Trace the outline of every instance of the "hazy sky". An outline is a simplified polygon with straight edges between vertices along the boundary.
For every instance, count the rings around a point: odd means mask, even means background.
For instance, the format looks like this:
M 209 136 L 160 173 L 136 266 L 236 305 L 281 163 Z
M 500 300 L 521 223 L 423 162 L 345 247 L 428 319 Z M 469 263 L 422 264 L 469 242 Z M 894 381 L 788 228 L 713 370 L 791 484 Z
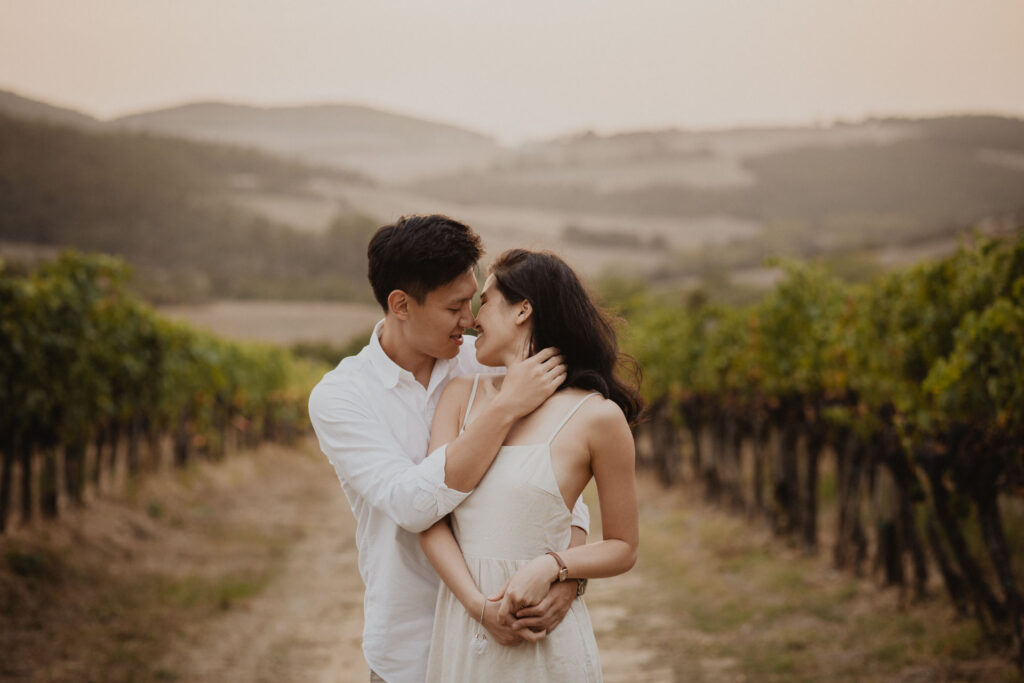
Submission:
M 758 123 L 804 123 L 879 114 L 921 114 L 979 111 L 1024 115 L 1024 0 L 213 0 L 0 0 L 0 88 L 84 110 L 102 118 L 197 99 L 219 99 L 261 104 L 290 104 L 334 101 L 360 103 L 464 125 L 511 142 L 591 128 L 600 132 L 668 126 L 699 128 Z

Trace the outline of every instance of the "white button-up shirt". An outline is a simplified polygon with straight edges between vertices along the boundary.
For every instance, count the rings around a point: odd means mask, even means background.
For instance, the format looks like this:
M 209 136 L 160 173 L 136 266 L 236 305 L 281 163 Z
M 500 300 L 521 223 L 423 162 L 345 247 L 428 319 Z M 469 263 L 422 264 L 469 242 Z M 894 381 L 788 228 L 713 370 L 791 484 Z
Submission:
M 437 593 L 441 581 L 420 548 L 417 534 L 448 514 L 469 495 L 444 485 L 445 446 L 427 455 L 431 423 L 442 391 L 450 380 L 463 374 L 501 372 L 478 364 L 475 357 L 475 338 L 467 335 L 456 358 L 436 361 L 427 388 L 389 358 L 378 341 L 382 320 L 376 327 L 368 345 L 327 373 L 313 390 L 309 402 L 309 414 L 323 452 L 334 467 L 357 522 L 356 537 L 360 574 L 365 585 L 363 653 L 371 669 L 390 683 L 420 683 L 424 682 Z M 574 507 L 572 524 L 589 531 L 589 512 L 580 499 Z

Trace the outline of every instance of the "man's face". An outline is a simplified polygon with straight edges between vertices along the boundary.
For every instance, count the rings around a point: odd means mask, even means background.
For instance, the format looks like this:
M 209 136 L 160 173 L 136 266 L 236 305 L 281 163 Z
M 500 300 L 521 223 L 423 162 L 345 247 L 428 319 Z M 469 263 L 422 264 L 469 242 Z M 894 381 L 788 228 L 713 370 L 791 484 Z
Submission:
M 437 359 L 449 359 L 456 356 L 463 341 L 463 332 L 475 324 L 470 304 L 478 286 L 472 267 L 451 282 L 429 292 L 421 305 L 411 296 L 408 303 L 408 323 L 409 339 L 419 352 Z

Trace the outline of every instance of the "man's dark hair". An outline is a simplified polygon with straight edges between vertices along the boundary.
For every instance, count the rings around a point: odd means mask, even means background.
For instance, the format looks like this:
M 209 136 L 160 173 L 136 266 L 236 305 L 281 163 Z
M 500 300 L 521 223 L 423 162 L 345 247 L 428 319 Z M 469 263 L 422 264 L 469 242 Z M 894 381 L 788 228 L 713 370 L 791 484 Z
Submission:
M 479 236 L 467 226 L 443 214 L 403 216 L 393 223 L 379 228 L 371 239 L 368 248 L 368 277 L 375 297 L 386 312 L 388 308 L 387 299 L 390 293 L 397 289 L 406 292 L 421 304 L 429 292 L 451 282 L 476 264 L 483 252 Z

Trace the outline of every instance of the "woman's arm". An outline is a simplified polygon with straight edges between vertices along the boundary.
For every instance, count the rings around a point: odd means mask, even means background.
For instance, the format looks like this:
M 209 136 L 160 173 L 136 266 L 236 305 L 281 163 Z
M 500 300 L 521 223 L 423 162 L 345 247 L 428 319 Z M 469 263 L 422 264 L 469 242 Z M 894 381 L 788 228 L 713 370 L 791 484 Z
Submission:
M 420 544 L 427 557 L 440 577 L 471 615 L 479 617 L 485 599 L 473 580 L 446 516 L 428 529 L 420 533 Z M 433 421 L 428 452 L 455 439 L 465 418 L 465 412 L 472 383 L 470 378 L 463 377 L 453 380 L 445 389 L 439 401 Z
M 632 435 L 622 412 L 613 402 L 605 400 L 586 412 L 588 423 L 586 430 L 593 474 L 597 485 L 602 520 L 603 540 L 567 549 L 559 554 L 568 569 L 568 578 L 595 578 L 613 576 L 626 572 L 635 564 L 639 540 L 637 502 L 635 483 L 635 448 Z M 552 582 L 557 580 L 559 565 L 553 556 L 547 554 L 535 558 L 518 570 L 509 582 L 499 610 L 499 618 L 504 622 L 521 607 L 538 603 L 547 592 Z
M 484 613 L 483 624 L 500 644 L 513 645 L 523 642 L 523 638 L 532 639 L 530 635 L 521 634 L 497 622 L 497 603 L 491 603 L 491 609 L 484 610 L 486 598 L 480 591 L 473 579 L 446 517 L 419 535 L 421 547 L 437 573 L 472 617 L 479 620 L 483 609 Z M 451 382 L 442 395 L 435 413 L 430 440 L 430 450 L 452 441 L 458 436 L 460 426 L 464 420 L 472 379 L 460 378 Z
M 521 631 L 513 630 L 510 625 L 499 623 L 497 616 L 498 602 L 488 602 L 475 583 L 452 531 L 447 517 L 420 534 L 421 547 L 440 577 L 471 616 L 479 621 L 483 612 L 483 625 L 492 635 L 499 644 L 510 646 L 521 644 L 524 639 L 534 641 L 542 637 L 544 633 L 536 634 L 529 630 Z

